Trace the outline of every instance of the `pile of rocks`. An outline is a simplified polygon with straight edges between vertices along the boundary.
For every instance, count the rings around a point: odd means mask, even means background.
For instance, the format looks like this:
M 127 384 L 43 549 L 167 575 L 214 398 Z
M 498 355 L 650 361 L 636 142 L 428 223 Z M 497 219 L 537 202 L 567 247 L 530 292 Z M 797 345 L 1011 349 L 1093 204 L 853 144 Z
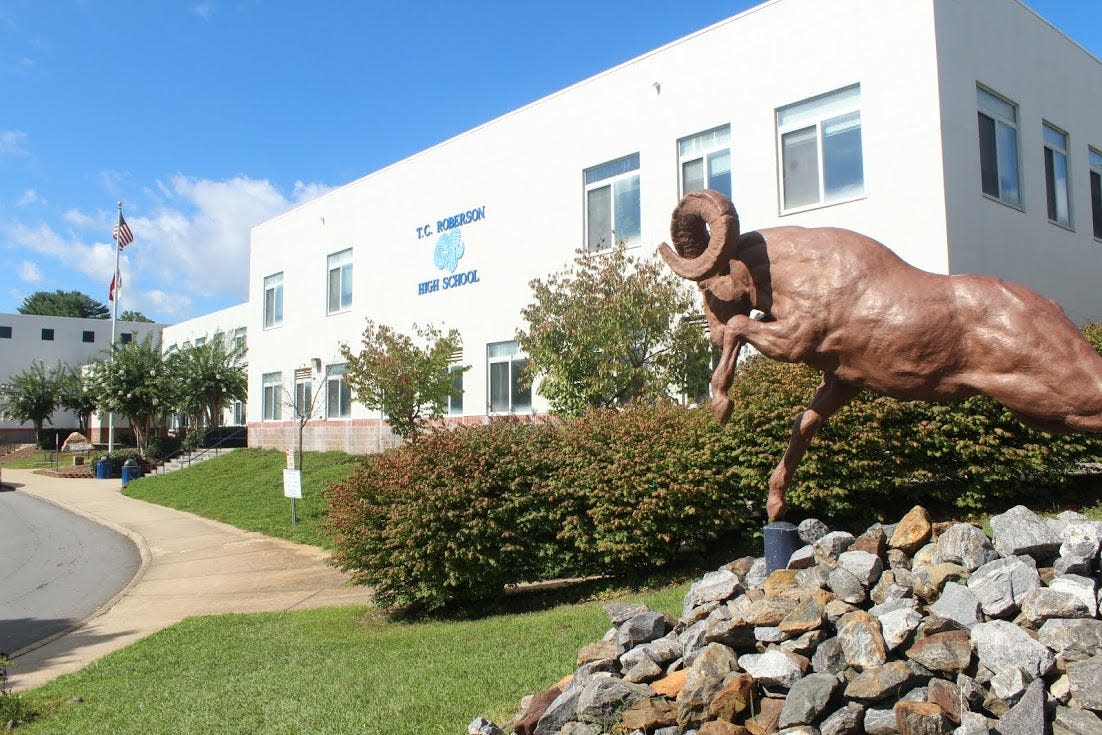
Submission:
M 576 673 L 555 687 L 527 699 L 511 729 L 520 735 L 725 735 L 782 733 L 786 735 L 915 734 L 1085 735 L 1102 733 L 1102 622 L 1099 618 L 1099 554 L 1102 525 L 1071 512 L 1044 521 L 1021 505 L 991 519 L 993 542 L 977 527 L 965 524 L 932 524 L 925 510 L 917 506 L 894 526 L 876 525 L 857 537 L 809 519 L 798 526 L 805 546 L 794 553 L 787 567 L 767 575 L 764 559 L 743 558 L 709 573 L 692 586 L 678 621 L 640 605 L 608 606 L 613 625 L 603 640 L 581 649 Z M 471 735 L 492 735 L 503 731 L 480 717 L 469 725 Z

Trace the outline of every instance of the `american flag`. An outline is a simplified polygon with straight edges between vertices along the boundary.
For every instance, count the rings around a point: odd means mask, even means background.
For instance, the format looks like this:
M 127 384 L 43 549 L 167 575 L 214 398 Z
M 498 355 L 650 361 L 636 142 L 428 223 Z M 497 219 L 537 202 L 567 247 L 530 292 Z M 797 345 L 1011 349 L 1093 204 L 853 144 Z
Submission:
M 119 220 L 114 228 L 113 237 L 118 243 L 118 249 L 121 250 L 134 241 L 134 238 L 131 230 L 120 212 Z

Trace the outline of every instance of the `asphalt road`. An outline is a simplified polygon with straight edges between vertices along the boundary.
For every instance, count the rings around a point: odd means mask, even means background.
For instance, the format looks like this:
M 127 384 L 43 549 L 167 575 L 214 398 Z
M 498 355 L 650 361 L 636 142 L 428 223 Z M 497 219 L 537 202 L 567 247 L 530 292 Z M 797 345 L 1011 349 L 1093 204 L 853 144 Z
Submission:
M 127 585 L 139 568 L 141 556 L 133 543 L 122 535 L 47 502 L 5 488 L 0 491 L 0 652 L 11 654 L 24 647 L 72 627 L 103 606 Z

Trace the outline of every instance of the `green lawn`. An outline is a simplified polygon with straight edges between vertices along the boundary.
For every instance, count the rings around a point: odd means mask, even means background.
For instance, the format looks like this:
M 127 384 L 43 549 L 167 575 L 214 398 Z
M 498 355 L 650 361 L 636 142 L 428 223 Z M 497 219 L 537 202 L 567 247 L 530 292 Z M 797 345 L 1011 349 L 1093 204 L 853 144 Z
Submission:
M 291 500 L 283 496 L 283 470 L 286 465 L 286 455 L 278 450 L 239 449 L 224 455 L 172 473 L 142 477 L 129 483 L 124 492 L 129 496 L 194 513 L 242 528 L 297 542 L 330 548 L 332 542 L 319 531 L 319 523 L 324 519 L 326 504 L 322 491 L 332 482 L 343 480 L 356 467 L 357 457 L 341 452 L 305 452 L 302 471 L 303 498 L 297 501 L 298 525 L 291 526 Z
M 474 716 L 487 716 L 502 724 L 518 709 L 520 697 L 546 688 L 574 670 L 578 648 L 599 639 L 609 626 L 607 615 L 596 601 L 538 612 L 496 616 L 468 621 L 407 623 L 391 621 L 371 608 L 338 608 L 289 613 L 213 616 L 187 620 L 20 697 L 40 718 L 18 732 L 55 735 L 260 734 L 286 733 L 400 735 L 461 733 Z M 687 585 L 677 585 L 630 598 L 679 616 Z

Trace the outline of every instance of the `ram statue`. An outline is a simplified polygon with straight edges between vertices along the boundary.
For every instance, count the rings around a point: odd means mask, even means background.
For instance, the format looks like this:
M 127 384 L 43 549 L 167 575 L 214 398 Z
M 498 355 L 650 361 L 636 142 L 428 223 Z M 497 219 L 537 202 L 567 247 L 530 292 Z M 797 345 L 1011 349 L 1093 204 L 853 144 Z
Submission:
M 876 240 L 845 229 L 784 226 L 740 233 L 737 212 L 724 195 L 708 190 L 688 193 L 674 209 L 671 225 L 672 246 L 660 244 L 659 254 L 676 274 L 699 284 L 712 341 L 723 349 L 710 383 L 714 415 L 724 423 L 734 407 L 728 395 L 740 350 L 747 342 L 772 360 L 806 363 L 822 372 L 822 382 L 807 408 L 796 419 L 786 451 L 769 479 L 766 509 L 771 522 L 785 517 L 785 493 L 811 439 L 826 420 L 865 388 L 903 400 L 952 401 L 983 393 L 1002 403 L 1029 426 L 1048 432 L 1102 432 L 1102 359 L 1055 302 L 1018 283 L 981 275 L 941 275 L 916 269 Z

